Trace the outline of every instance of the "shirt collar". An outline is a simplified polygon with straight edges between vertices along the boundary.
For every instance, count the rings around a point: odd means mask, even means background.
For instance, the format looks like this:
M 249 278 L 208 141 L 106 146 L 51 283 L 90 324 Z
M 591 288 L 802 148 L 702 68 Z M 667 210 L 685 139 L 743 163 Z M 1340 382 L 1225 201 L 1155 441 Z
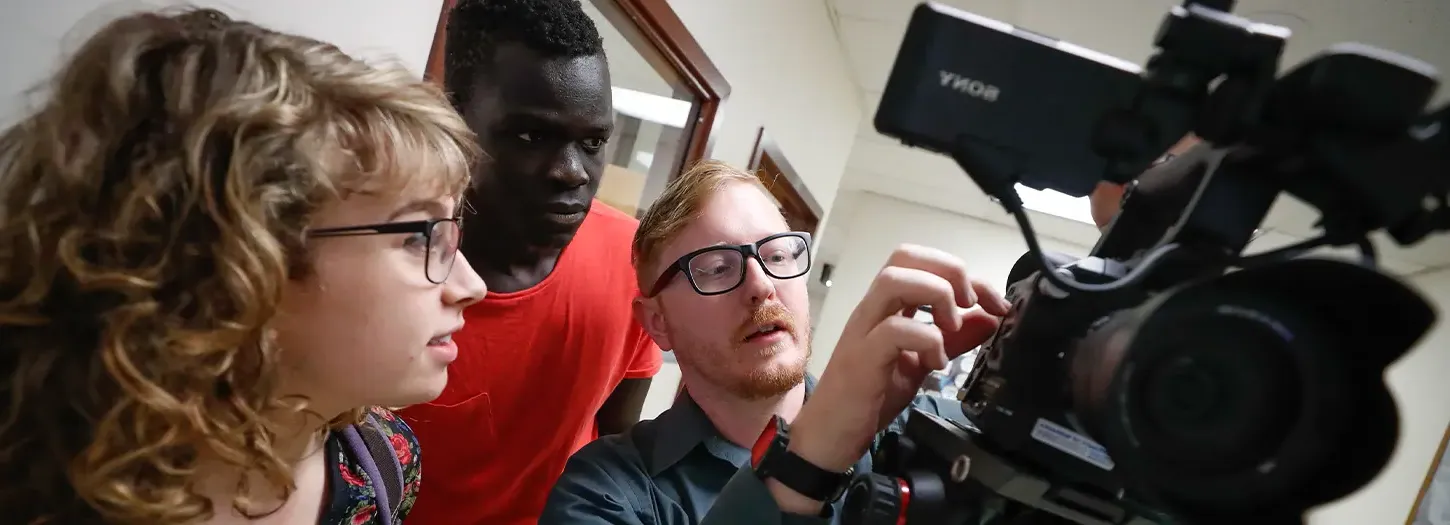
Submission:
M 728 441 L 721 436 L 712 422 L 686 390 L 672 405 L 655 420 L 656 436 L 647 467 L 651 476 L 656 476 L 678 463 L 697 447 L 704 446 L 711 455 L 740 467 L 749 461 L 750 451 Z M 812 375 L 807 374 L 804 380 L 807 400 L 813 391 L 817 381 Z

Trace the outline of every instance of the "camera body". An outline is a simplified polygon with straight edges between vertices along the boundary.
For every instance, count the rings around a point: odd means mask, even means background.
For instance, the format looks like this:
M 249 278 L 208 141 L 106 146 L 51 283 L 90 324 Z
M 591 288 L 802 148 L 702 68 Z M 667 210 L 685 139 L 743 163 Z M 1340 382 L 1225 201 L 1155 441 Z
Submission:
M 1104 320 L 1102 313 L 1129 308 L 1145 300 L 1147 292 L 1123 293 L 1088 303 L 1059 297 L 1048 282 L 1036 275 L 1009 284 L 1004 295 L 1012 305 L 1012 314 L 1003 320 L 994 336 L 980 347 L 978 358 L 959 397 L 962 408 L 978 431 L 989 437 L 983 445 L 1012 460 L 1050 474 L 1057 482 L 1109 498 L 1124 488 L 1114 470 L 1116 465 L 1105 447 L 1081 431 L 1085 426 L 1075 413 L 1070 380 L 1074 356 L 1059 352 L 1014 351 L 1019 348 L 1072 350 L 1074 337 Z M 1108 283 L 1125 276 L 1128 269 L 1115 261 L 1091 258 L 1059 265 L 1056 271 L 1069 273 L 1080 282 Z
M 1434 69 L 1413 59 L 1360 45 L 1340 45 L 1278 77 L 1277 66 L 1288 32 L 1230 15 L 1231 2 L 1188 2 L 1169 11 L 1154 41 L 1158 51 L 1144 68 L 950 7 L 925 2 L 915 10 L 874 121 L 878 130 L 909 145 L 950 156 L 1016 219 L 1029 248 L 1006 291 L 1013 309 L 986 344 L 958 398 L 969 421 L 950 421 L 921 411 L 910 414 L 905 433 L 891 436 L 878 449 L 875 473 L 863 475 L 847 495 L 847 523 L 999 523 L 1037 512 L 1054 523 L 1300 523 L 1304 511 L 1358 490 L 1385 466 L 1397 440 L 1398 415 L 1382 374 L 1432 326 L 1436 312 L 1414 289 L 1375 270 L 1369 233 L 1384 230 L 1401 245 L 1450 228 L 1450 110 L 1424 112 L 1439 83 Z M 1130 184 L 1122 209 L 1086 259 L 1043 252 L 1014 188 L 1016 183 L 1082 197 L 1102 181 Z M 1320 238 L 1263 254 L 1243 253 L 1279 195 L 1296 197 L 1322 211 Z M 1315 247 L 1360 245 L 1363 261 L 1300 257 Z M 1152 161 L 1190 132 L 1205 141 L 1163 165 L 1148 169 Z

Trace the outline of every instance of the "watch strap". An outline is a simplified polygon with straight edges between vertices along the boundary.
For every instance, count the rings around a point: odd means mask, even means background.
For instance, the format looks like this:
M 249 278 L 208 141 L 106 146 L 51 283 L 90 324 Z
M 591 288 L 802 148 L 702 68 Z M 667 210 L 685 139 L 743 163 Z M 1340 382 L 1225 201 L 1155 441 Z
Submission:
M 840 498 L 851 481 L 855 467 L 844 472 L 833 472 L 811 463 L 788 449 L 788 438 L 784 430 L 784 423 L 778 416 L 769 422 L 752 449 L 752 465 L 760 479 L 773 479 L 785 486 L 811 499 L 829 504 Z

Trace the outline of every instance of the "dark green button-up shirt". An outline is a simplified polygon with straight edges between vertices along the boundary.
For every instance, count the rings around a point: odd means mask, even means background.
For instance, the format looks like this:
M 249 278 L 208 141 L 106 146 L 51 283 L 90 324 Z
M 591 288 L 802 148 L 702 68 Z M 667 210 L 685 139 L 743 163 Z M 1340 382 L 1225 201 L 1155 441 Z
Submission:
M 654 420 L 641 422 L 624 434 L 604 437 L 587 445 L 571 457 L 548 499 L 539 523 L 595 525 L 611 524 L 670 525 L 724 524 L 776 525 L 836 523 L 842 501 L 835 502 L 830 517 L 783 514 L 764 484 L 750 469 L 750 451 L 725 440 L 697 404 L 686 395 Z M 912 406 L 956 421 L 965 421 L 957 403 L 936 397 L 919 396 Z M 870 451 L 856 463 L 856 473 L 871 472 Z M 899 430 L 907 418 L 905 411 L 887 429 Z M 814 389 L 814 379 L 807 377 L 807 396 Z

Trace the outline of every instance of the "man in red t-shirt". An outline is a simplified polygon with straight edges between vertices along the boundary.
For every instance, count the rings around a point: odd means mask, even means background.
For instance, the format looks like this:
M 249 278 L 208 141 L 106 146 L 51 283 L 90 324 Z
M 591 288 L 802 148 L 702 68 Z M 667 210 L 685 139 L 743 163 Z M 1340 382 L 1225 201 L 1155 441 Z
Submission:
M 455 336 L 461 355 L 450 367 L 449 385 L 437 400 L 401 411 L 421 442 L 425 481 L 407 525 L 523 524 L 535 522 L 547 495 L 569 456 L 598 435 L 621 432 L 638 420 L 650 379 L 663 364 L 660 351 L 632 317 L 631 302 L 638 293 L 629 251 L 637 220 L 594 201 L 605 163 L 604 148 L 614 123 L 608 69 L 598 31 L 576 0 L 461 0 L 451 13 L 447 28 L 444 84 L 488 156 L 479 167 L 468 199 L 476 214 L 466 217 L 461 249 L 488 284 L 488 297 L 465 311 L 467 327 Z

